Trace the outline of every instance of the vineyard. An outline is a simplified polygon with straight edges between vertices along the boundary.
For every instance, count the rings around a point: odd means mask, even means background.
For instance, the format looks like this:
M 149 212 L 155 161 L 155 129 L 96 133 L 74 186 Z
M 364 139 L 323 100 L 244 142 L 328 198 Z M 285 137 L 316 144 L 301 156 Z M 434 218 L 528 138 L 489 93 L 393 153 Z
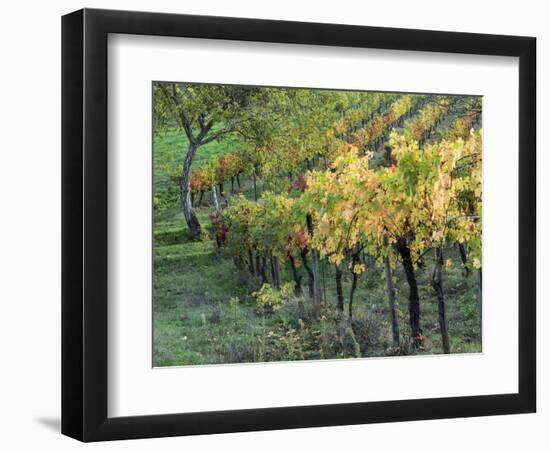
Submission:
M 481 101 L 479 97 L 161 83 L 153 83 L 154 230 L 153 322 L 154 366 L 305 360 L 481 352 L 482 287 L 481 244 L 482 202 Z

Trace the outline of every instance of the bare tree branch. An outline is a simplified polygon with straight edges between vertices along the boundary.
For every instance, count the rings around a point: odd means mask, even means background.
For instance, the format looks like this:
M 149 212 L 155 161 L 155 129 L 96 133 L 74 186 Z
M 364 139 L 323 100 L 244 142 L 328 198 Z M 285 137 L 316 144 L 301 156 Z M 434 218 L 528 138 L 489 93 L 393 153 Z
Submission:
M 200 146 L 203 142 L 203 138 L 204 139 L 211 129 L 214 123 L 212 119 L 208 120 L 205 124 L 205 119 L 204 114 L 200 114 L 198 120 L 200 127 L 200 132 L 196 139 L 197 142 Z
M 230 127 L 226 127 L 212 134 L 206 138 L 203 139 L 198 142 L 199 145 L 203 145 L 213 141 L 221 137 L 222 136 L 232 132 L 234 128 Z M 209 129 L 211 128 L 212 124 L 210 121 L 210 125 Z

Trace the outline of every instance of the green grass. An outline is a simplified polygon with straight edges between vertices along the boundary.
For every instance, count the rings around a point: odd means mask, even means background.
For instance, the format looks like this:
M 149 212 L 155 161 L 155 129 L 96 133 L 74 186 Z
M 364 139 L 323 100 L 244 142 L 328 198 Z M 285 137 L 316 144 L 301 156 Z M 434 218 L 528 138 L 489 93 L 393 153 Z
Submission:
M 178 129 L 178 130 L 165 131 L 155 135 L 153 144 L 154 166 L 154 185 L 156 191 L 166 188 L 166 184 L 170 183 L 169 176 L 164 168 L 167 166 L 179 172 L 188 147 L 188 140 L 183 131 Z M 238 150 L 240 143 L 235 137 L 228 136 L 223 138 L 219 142 L 214 141 L 199 147 L 193 161 L 193 167 L 197 168 L 206 163 L 214 155 L 218 156 Z
M 154 201 L 155 215 L 162 211 L 173 208 L 179 200 L 179 183 L 172 178 L 174 176 L 179 177 L 188 146 L 188 140 L 183 131 L 177 129 L 156 133 L 153 142 L 153 154 L 154 162 L 153 173 Z M 197 168 L 206 163 L 210 158 L 238 150 L 241 144 L 234 136 L 226 136 L 218 141 L 212 141 L 198 148 L 193 161 L 193 168 Z
M 213 242 L 208 239 L 196 242 L 187 242 L 183 218 L 177 214 L 155 229 L 154 319 L 154 366 L 185 365 L 355 357 L 357 344 L 362 357 L 381 356 L 391 353 L 391 332 L 383 272 L 374 265 L 361 277 L 355 299 L 354 316 L 354 336 L 356 344 L 349 338 L 339 336 L 338 328 L 345 327 L 336 317 L 334 272 L 327 264 L 322 270 L 328 303 L 327 320 L 316 323 L 304 323 L 300 318 L 299 301 L 307 305 L 310 301 L 307 295 L 292 300 L 271 315 L 260 314 L 250 293 L 260 288 L 259 283 L 246 272 L 238 270 L 228 257 L 216 255 Z M 453 259 L 454 265 L 445 275 L 448 321 L 453 353 L 480 351 L 479 336 L 479 318 L 475 294 L 476 288 L 474 275 L 464 276 L 458 262 L 458 252 L 450 247 L 446 256 Z M 437 316 L 437 303 L 429 282 L 432 266 L 432 259 L 426 259 L 424 269 L 418 270 L 422 314 L 421 323 L 426 338 L 424 354 L 442 353 Z M 398 266 L 396 272 L 400 326 L 403 343 L 408 341 L 407 287 L 402 269 Z M 207 226 L 210 206 L 198 210 L 199 221 Z M 347 296 L 351 283 L 350 273 L 344 273 L 344 291 Z M 283 277 L 288 282 L 291 278 L 288 268 L 284 266 Z
M 258 280 L 235 266 L 231 258 L 224 254 L 217 255 L 211 233 L 209 217 L 213 210 L 206 194 L 203 207 L 195 209 L 205 235 L 202 241 L 189 241 L 185 224 L 177 201 L 162 210 L 155 211 L 154 242 L 154 296 L 153 300 L 154 366 L 162 366 L 319 359 L 324 358 L 372 357 L 393 354 L 389 312 L 382 269 L 371 263 L 360 279 L 354 302 L 354 320 L 350 329 L 348 322 L 337 319 L 334 269 L 327 264 L 321 270 L 327 302 L 324 319 L 318 322 L 308 320 L 300 304 L 307 310 L 311 302 L 307 295 L 292 299 L 271 315 L 258 312 L 252 293 L 260 288 Z M 447 314 L 452 353 L 477 352 L 481 350 L 479 335 L 479 315 L 476 297 L 477 287 L 475 273 L 464 277 L 457 250 L 451 246 L 445 250 L 445 257 L 452 259 L 454 265 L 444 274 Z M 421 301 L 421 326 L 425 335 L 424 354 L 442 354 L 441 339 L 439 333 L 437 300 L 430 284 L 433 262 L 431 256 L 426 256 L 423 267 L 417 270 Z M 408 289 L 402 268 L 398 264 L 395 272 L 401 336 L 402 343 L 407 343 L 409 334 L 407 301 Z M 156 158 L 176 164 L 183 156 L 177 131 L 158 137 L 155 146 Z M 241 190 L 247 197 L 253 198 L 252 182 L 249 176 L 243 175 Z M 205 148 L 199 163 L 218 151 L 230 151 L 229 141 L 224 147 Z M 351 277 L 348 271 L 344 271 L 344 290 L 347 306 Z M 291 281 L 290 268 L 281 265 L 283 281 Z M 307 275 L 303 273 L 302 287 L 307 293 Z M 227 201 L 231 202 L 230 186 L 226 186 Z M 161 182 L 159 189 L 167 189 Z

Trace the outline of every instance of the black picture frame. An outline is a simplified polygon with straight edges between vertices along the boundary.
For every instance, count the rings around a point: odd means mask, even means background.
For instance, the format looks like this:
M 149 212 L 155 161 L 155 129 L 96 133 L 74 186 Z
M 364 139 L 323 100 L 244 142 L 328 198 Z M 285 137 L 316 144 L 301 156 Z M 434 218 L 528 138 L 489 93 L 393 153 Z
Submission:
M 341 425 L 536 412 L 536 78 L 536 38 L 525 37 L 265 20 L 84 9 L 62 17 L 62 433 L 83 441 L 91 441 Z M 108 385 L 107 376 L 107 120 L 107 36 L 111 33 L 353 47 L 519 57 L 519 282 L 519 393 L 492 395 L 287 407 L 109 418 L 107 414 Z

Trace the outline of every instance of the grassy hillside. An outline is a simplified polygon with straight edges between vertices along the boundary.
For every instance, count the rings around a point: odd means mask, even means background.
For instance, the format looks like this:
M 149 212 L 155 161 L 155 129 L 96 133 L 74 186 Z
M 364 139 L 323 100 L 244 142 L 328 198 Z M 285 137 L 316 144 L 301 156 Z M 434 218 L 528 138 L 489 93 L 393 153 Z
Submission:
M 237 268 L 231 259 L 224 254 L 216 255 L 214 242 L 206 237 L 198 242 L 187 241 L 185 223 L 177 202 L 171 207 L 157 212 L 155 220 L 154 275 L 154 366 L 160 366 L 335 358 L 379 356 L 394 354 L 383 270 L 370 263 L 360 280 L 354 303 L 353 334 L 345 331 L 336 316 L 336 291 L 333 268 L 324 262 L 321 271 L 328 304 L 320 323 L 308 322 L 301 311 L 300 303 L 308 305 L 307 295 L 290 300 L 280 309 L 271 314 L 259 313 L 252 293 L 260 288 L 259 283 Z M 476 296 L 477 285 L 474 273 L 466 276 L 461 266 L 457 249 L 452 246 L 446 249 L 446 258 L 451 258 L 452 265 L 445 274 L 449 331 L 453 353 L 480 351 L 478 306 Z M 423 267 L 417 271 L 421 298 L 421 323 L 425 337 L 424 354 L 442 353 L 440 340 L 436 297 L 430 285 L 433 264 L 431 254 L 425 258 Z M 398 263 L 395 270 L 401 341 L 407 343 L 409 333 L 407 303 L 408 290 L 403 271 Z M 179 158 L 172 146 L 180 141 L 174 132 L 156 138 L 155 147 L 156 157 L 160 160 L 169 159 L 175 162 Z M 203 207 L 195 209 L 207 236 L 211 234 L 210 219 L 213 209 L 207 194 Z M 241 192 L 251 197 L 252 186 L 250 177 L 244 175 L 241 190 L 232 194 L 225 188 L 228 198 Z M 230 141 L 221 146 L 208 148 L 209 154 L 231 150 Z M 344 290 L 346 297 L 351 283 L 351 274 L 344 270 Z M 292 280 L 289 268 L 284 266 L 283 282 Z M 306 277 L 303 273 L 303 284 L 306 291 Z M 199 161 L 205 161 L 205 152 Z
M 163 366 L 372 357 L 396 355 L 444 353 L 439 312 L 445 309 L 451 353 L 481 352 L 479 286 L 478 277 L 481 255 L 476 255 L 481 237 L 479 205 L 480 178 L 467 178 L 474 168 L 481 170 L 481 137 L 470 133 L 481 126 L 481 100 L 476 97 L 367 93 L 332 94 L 321 98 L 303 89 L 296 96 L 278 92 L 271 103 L 259 103 L 262 115 L 281 135 L 252 148 L 262 148 L 254 170 L 259 203 L 254 203 L 255 195 L 249 155 L 218 159 L 223 155 L 244 148 L 235 135 L 199 147 L 192 164 L 194 178 L 192 203 L 202 229 L 200 240 L 191 240 L 182 214 L 179 181 L 188 142 L 183 130 L 171 129 L 154 135 L 154 256 L 153 295 L 154 366 Z M 385 269 L 381 265 L 383 250 L 389 239 L 406 265 L 408 260 L 408 280 L 396 252 L 391 252 L 400 340 L 397 346 L 393 337 Z M 315 179 L 302 176 L 310 169 L 329 180 L 323 197 L 315 197 L 314 206 L 300 204 L 296 217 L 279 206 L 314 195 Z M 349 159 L 344 169 L 361 176 L 359 184 L 345 177 L 334 178 L 339 169 L 329 163 L 335 160 L 333 144 Z M 335 250 L 321 247 L 335 235 L 318 237 L 337 222 L 348 229 Z M 411 332 L 419 323 L 410 323 L 409 304 L 414 305 L 415 276 L 420 300 L 420 328 L 411 343 Z M 341 262 L 345 311 L 338 311 L 335 263 Z M 408 159 L 401 156 L 394 131 L 417 143 Z M 458 234 L 445 234 L 461 216 L 477 240 Z M 318 308 L 309 292 L 307 264 L 311 265 L 315 280 L 320 280 L 322 295 L 316 290 Z M 352 316 L 348 311 L 354 263 L 361 267 L 353 303 Z M 441 283 L 434 282 L 435 246 L 442 246 Z M 348 241 L 351 225 L 359 213 L 371 220 L 354 225 L 357 239 L 352 246 Z M 469 265 L 464 267 L 456 238 L 470 245 Z M 390 200 L 361 202 L 367 188 L 375 194 L 390 194 Z M 273 308 L 260 305 L 260 291 L 265 292 L 282 303 Z M 330 210 L 332 225 L 326 218 L 328 195 L 338 195 L 332 204 L 346 206 Z M 466 187 L 444 206 L 452 183 Z M 216 216 L 211 188 L 216 190 L 223 213 Z M 210 109 L 236 94 L 229 88 L 224 96 L 208 104 Z M 463 149 L 478 136 L 479 145 L 473 154 Z M 281 196 L 280 204 L 269 203 L 268 190 Z M 428 173 L 423 189 L 415 190 L 416 182 Z M 295 279 L 301 277 L 302 293 L 295 294 Z M 439 302 L 434 290 L 442 286 L 444 299 Z M 286 114 L 271 116 L 270 105 Z M 325 99 L 339 100 L 328 111 Z M 413 257 L 410 249 L 415 240 L 420 243 Z M 453 166 L 449 155 L 455 155 L 461 166 Z M 382 231 L 384 237 L 373 237 L 372 228 Z M 188 86 L 194 96 L 203 87 Z M 450 145 L 427 146 L 447 139 Z M 394 221 L 403 221 L 403 228 L 392 228 Z M 236 209 L 241 214 L 224 223 Z M 277 289 L 279 263 L 282 287 Z M 327 132 L 332 140 L 316 139 Z M 284 260 L 294 254 L 296 265 Z M 281 97 L 292 108 L 282 109 Z M 322 122 L 329 111 L 331 122 Z M 321 251 L 321 258 L 316 260 L 315 251 Z M 355 153 L 363 155 L 359 165 Z M 223 194 L 218 187 L 225 180 Z M 242 195 L 252 201 L 237 200 Z M 407 197 L 412 207 L 405 209 Z M 445 219 L 437 219 L 443 210 Z
M 153 154 L 154 162 L 154 182 L 155 190 L 160 193 L 164 188 L 165 190 L 170 182 L 167 168 L 173 169 L 176 172 L 180 172 L 185 154 L 188 146 L 188 141 L 183 131 L 179 129 L 160 132 L 155 135 L 153 144 L 154 148 Z M 239 145 L 237 139 L 229 135 L 219 142 L 211 142 L 200 147 L 196 154 L 193 163 L 193 167 L 197 168 L 207 162 L 210 158 L 237 150 Z

